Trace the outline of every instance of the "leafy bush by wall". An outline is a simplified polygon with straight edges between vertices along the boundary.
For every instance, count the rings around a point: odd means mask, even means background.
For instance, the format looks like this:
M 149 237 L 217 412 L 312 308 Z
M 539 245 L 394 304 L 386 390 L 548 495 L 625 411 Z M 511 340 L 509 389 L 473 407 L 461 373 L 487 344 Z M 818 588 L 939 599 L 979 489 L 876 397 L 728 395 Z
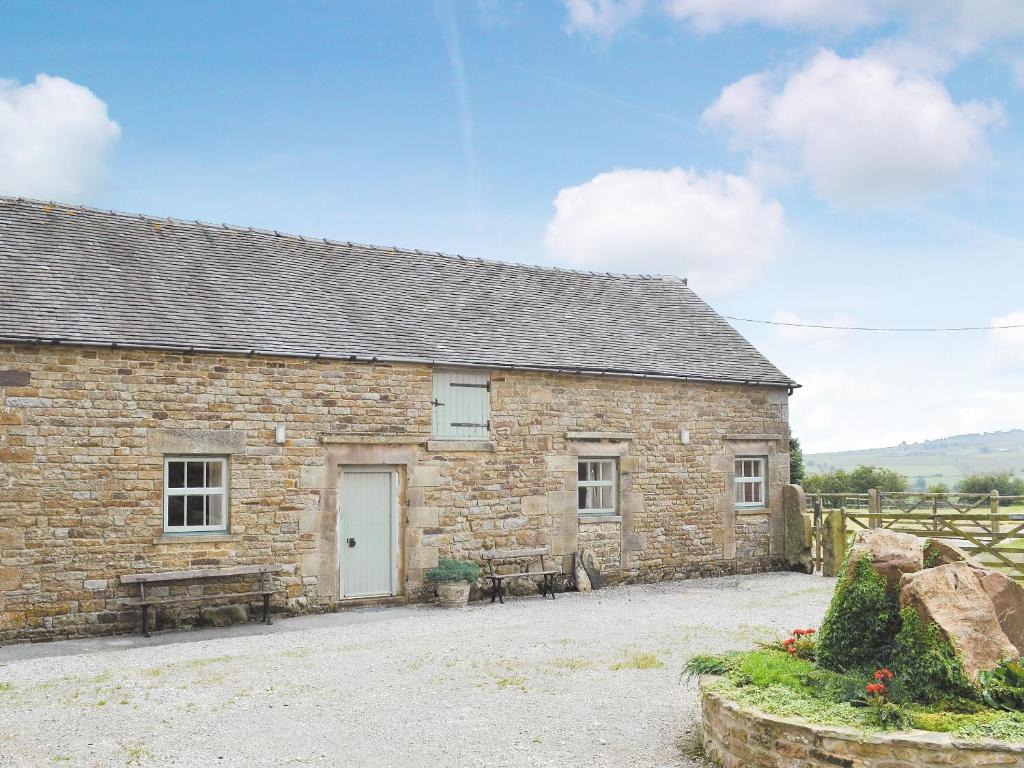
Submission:
M 899 603 L 894 590 L 889 590 L 884 579 L 872 569 L 869 556 L 865 554 L 858 561 L 850 579 L 841 578 L 817 636 L 816 656 L 819 666 L 838 672 L 857 670 L 872 671 L 885 665 L 892 657 L 893 642 L 900 627 Z
M 894 688 L 904 700 L 929 704 L 952 698 L 976 698 L 977 692 L 965 672 L 961 661 L 952 645 L 934 622 L 924 625 L 916 611 L 911 608 L 905 608 L 900 612 L 901 626 L 895 640 L 892 665 L 897 673 L 897 684 Z

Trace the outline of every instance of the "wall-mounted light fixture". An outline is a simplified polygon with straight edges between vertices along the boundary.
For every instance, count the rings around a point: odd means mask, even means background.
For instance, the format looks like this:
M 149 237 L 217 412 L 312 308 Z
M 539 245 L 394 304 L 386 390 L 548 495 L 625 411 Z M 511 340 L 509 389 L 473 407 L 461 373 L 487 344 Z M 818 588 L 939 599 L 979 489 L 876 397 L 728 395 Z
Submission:
M 277 425 L 275 431 L 275 440 L 276 444 L 280 445 L 284 445 L 286 441 L 286 429 L 284 425 Z

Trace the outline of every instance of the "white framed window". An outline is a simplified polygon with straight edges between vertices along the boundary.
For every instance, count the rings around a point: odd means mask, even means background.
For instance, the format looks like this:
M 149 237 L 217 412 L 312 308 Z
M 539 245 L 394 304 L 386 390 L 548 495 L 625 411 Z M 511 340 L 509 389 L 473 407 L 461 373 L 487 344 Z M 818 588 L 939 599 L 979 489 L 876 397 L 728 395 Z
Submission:
M 578 463 L 578 512 L 581 516 L 592 515 L 617 515 L 617 463 L 615 459 L 605 459 L 581 458 Z
M 766 459 L 762 457 L 737 457 L 735 461 L 734 481 L 735 493 L 735 502 L 737 507 L 765 507 L 765 479 Z
M 172 533 L 210 531 L 225 531 L 227 527 L 227 501 L 228 467 L 226 458 L 193 456 L 177 457 L 165 457 L 164 480 L 164 531 Z
M 433 375 L 432 402 L 432 433 L 435 438 L 451 440 L 486 440 L 490 438 L 490 396 L 491 386 L 488 373 L 435 371 Z

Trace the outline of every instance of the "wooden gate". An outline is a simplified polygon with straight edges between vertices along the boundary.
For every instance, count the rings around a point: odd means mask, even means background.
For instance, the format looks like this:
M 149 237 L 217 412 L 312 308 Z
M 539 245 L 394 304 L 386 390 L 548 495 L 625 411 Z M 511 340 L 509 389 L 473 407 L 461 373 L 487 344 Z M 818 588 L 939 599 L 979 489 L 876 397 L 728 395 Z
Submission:
M 842 512 L 848 538 L 858 530 L 882 527 L 912 534 L 923 538 L 944 540 L 961 548 L 982 564 L 999 570 L 1019 581 L 1024 581 L 1024 497 L 1002 497 L 995 491 L 985 494 L 889 492 L 872 490 L 865 494 L 812 494 L 816 509 L 840 508 Z M 816 529 L 820 516 L 815 514 Z

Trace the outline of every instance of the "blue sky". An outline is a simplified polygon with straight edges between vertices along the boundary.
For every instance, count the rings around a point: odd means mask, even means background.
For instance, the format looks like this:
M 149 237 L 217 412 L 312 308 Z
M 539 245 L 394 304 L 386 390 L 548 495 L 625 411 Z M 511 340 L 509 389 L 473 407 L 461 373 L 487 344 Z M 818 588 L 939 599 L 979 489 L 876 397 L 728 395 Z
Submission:
M 681 274 L 723 314 L 784 321 L 897 327 L 1024 324 L 1024 164 L 1024 2 L 1014 0 L 800 0 L 775 4 L 744 0 L 457 0 L 432 2 L 60 3 L 0 2 L 0 192 L 156 214 L 503 259 L 590 269 Z M 1024 331 L 916 334 L 865 334 L 737 324 L 740 330 L 804 387 L 791 399 L 794 430 L 811 450 L 867 447 L 965 432 L 1024 427 Z

